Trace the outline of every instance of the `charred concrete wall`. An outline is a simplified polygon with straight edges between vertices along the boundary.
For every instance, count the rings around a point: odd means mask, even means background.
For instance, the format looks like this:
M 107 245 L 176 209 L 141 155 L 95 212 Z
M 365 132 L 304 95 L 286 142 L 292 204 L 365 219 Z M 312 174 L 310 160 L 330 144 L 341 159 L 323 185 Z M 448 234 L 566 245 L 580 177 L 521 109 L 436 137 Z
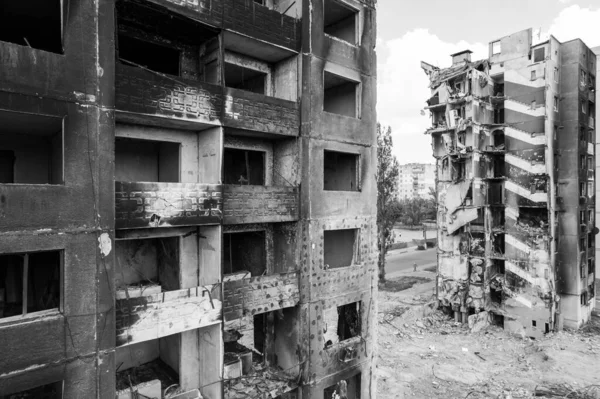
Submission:
M 192 1 L 168 0 L 51 1 L 24 11 L 12 0 L 0 22 L 11 25 L 15 34 L 0 33 L 0 126 L 0 339 L 5 356 L 0 361 L 0 395 L 24 392 L 48 384 L 63 387 L 56 397 L 131 398 L 134 392 L 160 398 L 168 386 L 214 399 L 252 397 L 260 390 L 280 394 L 282 398 L 324 398 L 339 381 L 347 379 L 351 397 L 374 397 L 373 373 L 376 283 L 375 168 L 375 3 L 367 0 L 267 0 L 263 6 L 252 0 Z M 48 20 L 48 37 L 23 31 L 27 14 Z M 42 261 L 50 265 L 43 274 L 38 271 Z M 31 284 L 15 284 L 30 277 Z
M 1 69 L 0 112 L 3 126 L 0 132 L 0 151 L 21 156 L 6 138 L 12 134 L 29 135 L 33 143 L 42 142 L 48 133 L 57 133 L 59 150 L 53 161 L 62 172 L 57 180 L 20 183 L 18 173 L 10 176 L 4 174 L 0 190 L 0 256 L 17 255 L 21 260 L 21 271 L 25 269 L 27 255 L 43 251 L 58 251 L 60 260 L 58 300 L 43 311 L 31 312 L 38 299 L 42 301 L 51 285 L 28 285 L 23 297 L 30 301 L 21 311 L 9 314 L 11 301 L 21 299 L 6 296 L 7 289 L 15 287 L 5 274 L 7 263 L 2 263 L 0 338 L 4 355 L 0 364 L 0 396 L 64 380 L 62 395 L 66 398 L 107 396 L 114 384 L 114 356 L 115 318 L 113 277 L 114 249 L 114 183 L 113 179 L 114 127 L 113 98 L 114 72 L 114 52 L 111 39 L 114 28 L 112 1 L 73 2 L 66 8 L 49 11 L 44 7 L 32 7 L 31 13 L 42 13 L 48 25 L 33 27 L 56 39 L 54 47 L 45 46 L 44 40 L 32 31 L 22 33 L 31 40 L 29 46 L 20 38 L 0 37 Z M 6 4 L 2 24 L 11 27 L 10 19 L 21 22 L 16 5 Z M 58 131 L 39 117 L 50 117 L 59 119 Z M 29 275 L 19 274 L 25 279 L 35 278 L 34 264 L 30 263 Z
M 588 112 L 594 100 L 585 87 L 580 88 L 582 73 L 586 75 L 585 86 L 589 84 L 589 66 L 594 55 L 579 41 L 561 43 L 552 37 L 547 42 L 532 45 L 531 30 L 525 30 L 490 43 L 490 59 L 481 61 L 459 60 L 449 68 L 441 69 L 425 63 L 421 64 L 431 80 L 432 96 L 427 102 L 432 115 L 432 149 L 437 160 L 438 220 L 438 300 L 455 310 L 456 319 L 465 319 L 468 315 L 483 310 L 491 312 L 509 330 L 535 337 L 565 325 L 577 327 L 589 317 L 588 296 L 594 293 L 582 286 L 593 279 L 589 250 L 594 244 L 587 203 L 593 203 L 593 194 L 579 198 L 593 178 L 593 153 L 588 153 L 590 122 L 576 111 Z M 573 289 L 581 300 L 585 290 L 587 303 L 574 306 L 569 299 L 568 286 L 579 283 Z M 575 184 L 568 182 L 571 175 Z

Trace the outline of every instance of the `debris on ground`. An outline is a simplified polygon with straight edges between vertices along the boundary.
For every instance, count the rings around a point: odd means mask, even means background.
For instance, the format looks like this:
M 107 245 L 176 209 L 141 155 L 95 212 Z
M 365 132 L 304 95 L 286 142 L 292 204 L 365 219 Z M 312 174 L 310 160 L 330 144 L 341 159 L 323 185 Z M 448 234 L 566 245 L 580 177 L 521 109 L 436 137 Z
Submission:
M 380 399 L 424 398 L 495 399 L 539 398 L 600 399 L 598 373 L 600 362 L 600 317 L 595 316 L 587 326 L 577 331 L 551 332 L 536 340 L 520 335 L 512 335 L 493 323 L 485 311 L 470 316 L 467 323 L 455 322 L 453 316 L 436 307 L 434 281 L 426 281 L 426 272 L 411 273 L 400 281 L 394 281 L 379 290 L 379 315 L 377 376 L 378 380 L 377 394 Z M 424 279 L 413 284 L 405 283 L 415 281 L 415 277 Z

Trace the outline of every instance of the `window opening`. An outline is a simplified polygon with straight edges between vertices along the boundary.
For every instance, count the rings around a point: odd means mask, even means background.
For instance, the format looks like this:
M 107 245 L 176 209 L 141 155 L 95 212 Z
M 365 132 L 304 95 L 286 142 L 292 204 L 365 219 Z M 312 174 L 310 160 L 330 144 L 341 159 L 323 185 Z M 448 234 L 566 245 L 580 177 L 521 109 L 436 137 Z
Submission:
M 324 184 L 323 189 L 327 191 L 359 191 L 359 155 L 354 154 L 330 151 L 324 150 Z
M 554 104 L 553 108 L 555 112 L 558 112 L 559 103 L 558 102 L 558 97 L 554 96 Z
M 356 44 L 357 40 L 356 28 L 358 11 L 335 0 L 325 0 L 323 4 L 324 10 L 324 32 L 325 34 L 345 41 L 352 44 Z
M 0 318 L 23 315 L 53 309 L 61 309 L 61 280 L 62 260 L 61 251 L 38 252 L 4 255 L 0 255 Z
M 340 342 L 361 335 L 361 302 L 355 302 L 349 304 L 340 306 L 337 308 L 338 314 L 338 319 L 337 332 Z
M 62 399 L 63 395 L 63 381 L 60 381 L 48 384 L 6 395 L 0 395 L 0 399 L 29 399 L 27 398 L 36 399 Z
M 117 137 L 115 140 L 115 180 L 129 182 L 179 182 L 180 154 L 180 143 L 134 139 L 129 138 Z
M 266 238 L 265 231 L 249 231 L 247 232 L 223 233 L 223 274 L 232 274 L 243 273 L 245 277 L 260 276 L 264 274 L 266 270 Z
M 265 152 L 261 151 L 245 150 L 241 149 L 225 148 L 224 152 L 223 167 L 223 180 L 224 184 L 253 185 L 265 185 Z
M 0 41 L 12 43 L 41 50 L 59 54 L 63 54 L 63 27 L 62 2 L 68 0 L 44 0 L 14 1 L 5 0 L 1 2 L 0 11 Z
M 118 36 L 118 58 L 125 63 L 129 62 L 135 65 L 139 65 L 156 72 L 176 76 L 180 76 L 180 65 L 181 51 L 178 49 L 157 44 L 120 34 Z
M 545 57 L 545 48 L 543 47 L 539 47 L 541 48 L 536 48 L 534 51 L 534 62 L 539 62 L 544 61 Z
M 325 269 L 330 269 L 350 266 L 359 263 L 358 254 L 358 249 L 359 229 L 341 229 L 337 230 L 324 230 L 324 265 Z
M 494 123 L 497 124 L 503 124 L 504 122 L 504 108 L 495 108 L 494 111 Z
M 263 72 L 226 62 L 224 66 L 225 85 L 228 87 L 261 94 L 267 94 L 266 90 L 267 74 Z
M 355 118 L 359 117 L 357 96 L 359 83 L 357 82 L 329 72 L 324 71 L 324 86 L 323 109 L 326 112 L 332 113 Z
M 501 41 L 496 41 L 492 43 L 492 55 L 500 54 L 501 52 Z
M 63 127 L 62 118 L 4 111 L 0 111 L 0 184 L 63 184 Z

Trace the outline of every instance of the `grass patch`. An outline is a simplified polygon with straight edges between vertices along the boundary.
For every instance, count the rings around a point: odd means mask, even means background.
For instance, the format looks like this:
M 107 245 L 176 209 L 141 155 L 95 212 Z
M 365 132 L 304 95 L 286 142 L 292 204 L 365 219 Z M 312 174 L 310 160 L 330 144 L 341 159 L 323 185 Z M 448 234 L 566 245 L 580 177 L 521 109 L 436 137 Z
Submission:
M 409 289 L 415 286 L 413 285 L 427 283 L 433 280 L 429 278 L 410 276 L 406 276 L 391 280 L 386 280 L 385 283 L 380 285 L 380 290 L 391 292 L 397 292 Z
M 428 267 L 422 270 L 424 271 L 431 272 L 435 273 L 436 271 L 436 266 L 432 266 Z

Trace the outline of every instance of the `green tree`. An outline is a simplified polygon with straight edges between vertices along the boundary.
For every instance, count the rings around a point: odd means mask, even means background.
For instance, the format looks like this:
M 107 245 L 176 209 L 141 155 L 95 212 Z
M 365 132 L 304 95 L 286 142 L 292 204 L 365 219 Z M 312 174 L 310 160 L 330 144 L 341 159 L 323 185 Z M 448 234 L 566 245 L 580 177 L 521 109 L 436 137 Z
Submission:
M 379 122 L 377 125 L 377 150 L 378 164 L 376 176 L 377 186 L 377 215 L 378 237 L 379 256 L 378 263 L 378 275 L 380 284 L 385 281 L 385 258 L 387 251 L 388 244 L 391 239 L 391 230 L 402 214 L 402 207 L 397 198 L 399 170 L 399 165 L 397 159 L 392 153 L 393 144 L 392 139 L 392 132 L 390 127 L 383 127 Z

